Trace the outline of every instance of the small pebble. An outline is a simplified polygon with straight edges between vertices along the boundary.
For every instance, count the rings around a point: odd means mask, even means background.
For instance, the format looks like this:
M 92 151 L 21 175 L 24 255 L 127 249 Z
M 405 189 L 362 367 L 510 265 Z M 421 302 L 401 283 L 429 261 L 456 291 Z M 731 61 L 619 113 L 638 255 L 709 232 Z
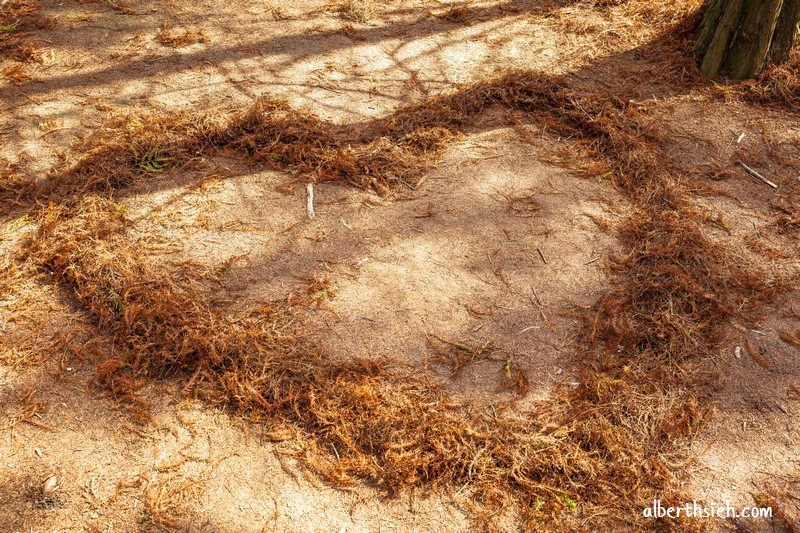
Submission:
M 50 495 L 58 489 L 57 480 L 57 475 L 52 475 L 46 479 L 43 485 L 43 493 L 46 495 Z

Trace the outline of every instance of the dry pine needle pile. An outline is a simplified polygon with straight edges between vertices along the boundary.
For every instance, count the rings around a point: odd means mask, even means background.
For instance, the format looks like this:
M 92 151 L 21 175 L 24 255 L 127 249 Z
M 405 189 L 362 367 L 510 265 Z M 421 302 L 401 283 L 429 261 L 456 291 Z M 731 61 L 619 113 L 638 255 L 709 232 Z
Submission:
M 730 317 L 750 314 L 781 289 L 781 282 L 705 236 L 714 218 L 690 200 L 686 189 L 692 185 L 659 149 L 659 132 L 645 126 L 636 109 L 608 95 L 584 96 L 571 79 L 516 72 L 408 106 L 360 130 L 328 124 L 267 97 L 244 114 L 211 120 L 203 116 L 129 119 L 89 140 L 80 161 L 54 173 L 46 184 L 10 194 L 14 187 L 0 189 L 4 206 L 30 210 L 37 222 L 18 258 L 46 272 L 91 319 L 97 335 L 111 347 L 97 366 L 97 389 L 146 418 L 146 409 L 135 393 L 146 380 L 170 376 L 185 380 L 185 391 L 267 423 L 272 437 L 333 484 L 369 479 L 392 493 L 418 486 L 463 490 L 476 501 L 475 513 L 489 515 L 512 504 L 529 525 L 565 520 L 576 513 L 602 515 L 609 524 L 629 524 L 654 493 L 673 498 L 671 479 L 685 459 L 682 446 L 704 423 L 717 378 L 708 360 L 722 341 L 723 326 Z M 416 185 L 453 139 L 461 135 L 488 109 L 497 106 L 518 112 L 591 154 L 610 169 L 616 187 L 634 205 L 634 213 L 618 228 L 625 255 L 609 259 L 613 285 L 586 314 L 579 386 L 565 388 L 523 419 L 505 412 L 486 413 L 453 403 L 445 392 L 419 375 L 370 360 L 335 363 L 302 334 L 303 298 L 274 302 L 242 314 L 215 300 L 205 276 L 148 256 L 117 198 L 143 175 L 188 167 L 198 158 L 228 153 L 315 181 L 336 181 L 384 193 Z

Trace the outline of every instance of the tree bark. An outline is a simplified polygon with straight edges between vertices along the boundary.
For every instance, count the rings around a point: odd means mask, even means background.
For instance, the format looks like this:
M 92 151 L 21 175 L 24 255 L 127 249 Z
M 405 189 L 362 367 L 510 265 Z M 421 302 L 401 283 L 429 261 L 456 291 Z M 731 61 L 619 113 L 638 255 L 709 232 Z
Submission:
M 800 0 L 710 0 L 695 41 L 695 49 L 700 65 L 701 71 L 707 75 L 714 75 L 724 71 L 738 79 L 750 78 L 760 74 L 770 61 L 777 64 L 787 61 L 797 40 L 800 20 Z
M 784 0 L 784 7 L 773 36 L 770 55 L 770 61 L 775 64 L 779 64 L 783 63 L 789 59 L 792 49 L 797 42 L 798 36 L 798 22 L 800 22 L 800 0 Z

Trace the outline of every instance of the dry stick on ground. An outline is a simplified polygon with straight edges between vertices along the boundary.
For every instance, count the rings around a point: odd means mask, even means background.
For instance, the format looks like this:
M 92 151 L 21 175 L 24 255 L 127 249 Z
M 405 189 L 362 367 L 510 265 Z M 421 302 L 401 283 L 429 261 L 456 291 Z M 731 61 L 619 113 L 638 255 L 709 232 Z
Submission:
M 455 489 L 469 483 L 490 514 L 514 502 L 529 526 L 567 516 L 571 508 L 629 525 L 654 492 L 680 501 L 670 482 L 682 455 L 681 442 L 695 433 L 709 415 L 705 400 L 717 382 L 714 374 L 703 366 L 720 341 L 726 319 L 752 309 L 781 288 L 769 275 L 734 257 L 722 245 L 705 237 L 705 220 L 687 195 L 654 130 L 641 124 L 625 102 L 603 96 L 579 96 L 568 78 L 553 78 L 534 73 L 516 73 L 403 108 L 362 133 L 334 127 L 268 99 L 226 125 L 206 122 L 157 122 L 158 127 L 119 140 L 108 136 L 72 169 L 57 176 L 43 193 L 52 201 L 38 213 L 39 229 L 27 245 L 27 259 L 49 271 L 55 281 L 69 288 L 119 355 L 99 366 L 96 384 L 121 401 L 135 402 L 135 392 L 145 375 L 197 376 L 193 390 L 208 401 L 267 416 L 277 440 L 288 424 L 303 436 L 301 456 L 330 482 L 344 484 L 357 477 L 377 481 L 392 492 L 425 483 Z M 587 314 L 578 387 L 560 389 L 536 414 L 527 418 L 482 415 L 452 404 L 447 394 L 427 381 L 368 359 L 346 363 L 331 361 L 303 336 L 298 315 L 302 300 L 274 303 L 253 314 L 238 317 L 211 301 L 201 279 L 153 263 L 125 231 L 129 224 L 121 207 L 97 195 L 130 185 L 143 172 L 131 154 L 131 143 L 140 150 L 157 144 L 175 166 L 200 150 L 228 148 L 281 169 L 380 190 L 414 184 L 452 138 L 493 104 L 526 112 L 556 134 L 583 144 L 614 169 L 614 184 L 638 209 L 619 229 L 626 255 L 612 262 L 613 284 Z M 329 458 L 332 445 L 338 451 L 339 461 Z
M 764 183 L 773 188 L 778 188 L 778 185 L 769 180 L 753 169 L 742 162 L 737 163 L 751 176 L 759 180 Z
M 557 334 L 557 331 L 554 327 L 550 322 L 544 310 L 544 307 L 541 301 L 536 292 L 534 287 L 530 287 L 534 298 L 534 302 L 544 322 L 547 327 L 552 333 Z
M 307 215 L 309 219 L 313 219 L 315 217 L 314 208 L 314 194 L 313 183 L 306 183 L 307 199 Z

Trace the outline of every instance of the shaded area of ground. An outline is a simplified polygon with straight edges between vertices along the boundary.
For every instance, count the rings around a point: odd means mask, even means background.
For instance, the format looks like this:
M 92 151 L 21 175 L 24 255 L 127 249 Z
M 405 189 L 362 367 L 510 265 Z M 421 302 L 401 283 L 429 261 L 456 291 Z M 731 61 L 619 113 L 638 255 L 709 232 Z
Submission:
M 240 169 L 206 194 L 194 195 L 168 179 L 132 193 L 127 203 L 145 212 L 174 193 L 180 199 L 150 219 L 164 226 L 164 237 L 179 242 L 174 254 L 214 268 L 235 257 L 225 282 L 241 302 L 269 300 L 292 290 L 296 276 L 329 275 L 336 294 L 311 315 L 308 326 L 335 355 L 362 354 L 433 363 L 434 373 L 447 374 L 425 345 L 425 332 L 477 343 L 498 338 L 497 359 L 471 365 L 449 386 L 459 394 L 492 403 L 506 355 L 520 361 L 530 378 L 533 399 L 544 397 L 553 385 L 569 377 L 566 359 L 577 321 L 562 314 L 592 301 L 603 284 L 602 265 L 616 244 L 590 216 L 613 221 L 621 208 L 608 187 L 532 160 L 556 145 L 523 143 L 511 131 L 488 127 L 449 151 L 442 165 L 408 201 L 386 200 L 328 185 L 317 189 L 317 219 L 305 221 L 304 191 L 276 192 L 283 176 Z M 222 8 L 208 3 L 168 14 L 182 25 L 207 27 L 212 43 L 193 45 L 180 54 L 154 43 L 165 6 L 155 3 L 135 8 L 142 16 L 126 15 L 92 3 L 47 8 L 57 21 L 75 17 L 76 9 L 97 8 L 93 23 L 75 18 L 46 35 L 65 63 L 44 69 L 25 85 L 0 87 L 13 119 L 3 137 L 5 154 L 43 170 L 67 151 L 75 133 L 92 130 L 111 107 L 210 106 L 249 103 L 263 85 L 327 119 L 365 124 L 408 101 L 494 70 L 498 57 L 509 58 L 502 65 L 567 71 L 579 59 L 590 64 L 573 75 L 618 89 L 622 86 L 616 73 L 632 67 L 625 97 L 637 98 L 660 126 L 672 128 L 674 144 L 668 147 L 690 172 L 710 162 L 731 173 L 736 159 L 745 159 L 781 184 L 776 193 L 740 174 L 714 184 L 730 195 L 702 200 L 724 213 L 738 245 L 754 237 L 787 247 L 787 241 L 758 231 L 777 216 L 773 204 L 796 190 L 797 132 L 784 115 L 705 100 L 647 74 L 648 63 L 662 44 L 622 44 L 612 15 L 590 20 L 596 29 L 570 34 L 544 16 L 558 11 L 587 19 L 571 5 L 516 7 L 475 8 L 483 19 L 466 26 L 400 8 L 377 27 L 357 27 L 358 39 L 341 34 L 342 21 L 331 11 L 284 22 L 264 8 L 232 16 L 227 28 L 197 15 Z M 65 478 L 61 497 L 47 503 L 34 498 L 13 527 L 68 519 L 92 529 L 135 523 L 150 488 L 205 476 L 202 494 L 186 502 L 191 525 L 198 527 L 305 530 L 311 527 L 418 530 L 469 528 L 467 515 L 440 496 L 417 504 L 393 501 L 376 503 L 367 487 L 346 495 L 284 470 L 269 447 L 249 447 L 227 416 L 197 407 L 163 406 L 156 429 L 140 435 L 99 400 L 84 406 L 86 374 L 77 374 L 64 389 L 43 391 L 48 409 L 42 421 L 53 426 L 88 421 L 57 433 L 29 427 L 7 430 L 16 440 L 2 459 L 7 480 L 25 470 L 37 484 L 53 470 Z M 777 339 L 780 331 L 796 328 L 795 294 L 778 303 L 763 328 L 747 325 L 741 333 L 773 368 L 733 345 L 721 347 L 719 363 L 729 385 L 720 398 L 717 420 L 698 438 L 692 493 L 704 498 L 751 503 L 753 493 L 776 494 L 796 478 L 797 409 L 789 396 L 796 377 L 796 348 Z M 48 380 L 22 377 L 13 369 L 4 376 L 6 397 L 24 396 L 24 382 L 39 387 Z M 100 38 L 118 43 L 100 52 L 107 66 L 79 59 Z M 581 47 L 599 37 L 618 53 L 595 59 Z M 542 208 L 522 213 L 509 208 L 508 199 L 531 196 Z M 133 481 L 145 477 L 116 503 L 109 501 L 117 480 Z M 778 504 L 793 521 L 799 516 L 789 496 Z M 767 530 L 777 523 L 719 525 Z M 778 268 L 797 268 L 790 257 L 777 259 Z M 198 427 L 201 438 L 178 453 L 192 439 L 189 427 Z M 713 117 L 714 127 L 696 123 L 696 116 Z M 548 327 L 536 305 L 539 298 L 553 328 Z M 224 42 L 227 30 L 238 32 L 235 43 Z M 171 467 L 189 455 L 201 460 Z M 164 391 L 153 390 L 153 402 L 163 401 Z M 310 37 L 302 32 L 315 25 L 322 26 Z M 232 477 L 254 482 L 230 486 Z M 9 400 L 7 417 L 20 405 Z M 146 36 L 121 45 L 141 30 Z M 102 445 L 85 443 L 87 433 Z M 185 409 L 192 423 L 180 422 Z M 254 481 L 245 474 L 263 471 Z

